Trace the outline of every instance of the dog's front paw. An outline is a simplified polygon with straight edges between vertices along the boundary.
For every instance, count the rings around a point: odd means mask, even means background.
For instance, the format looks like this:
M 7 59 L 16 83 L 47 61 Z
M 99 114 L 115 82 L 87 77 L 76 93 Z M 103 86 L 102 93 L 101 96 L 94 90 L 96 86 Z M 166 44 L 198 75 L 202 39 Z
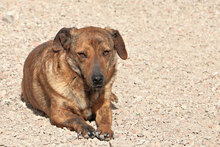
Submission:
M 77 131 L 78 133 L 78 138 L 80 138 L 82 136 L 87 139 L 90 138 L 94 138 L 95 136 L 95 130 L 92 126 L 88 125 L 84 125 L 81 127 L 82 128 Z
M 110 127 L 106 126 L 102 125 L 104 126 L 99 126 L 97 130 L 96 129 L 96 134 L 95 134 L 97 138 L 101 140 L 108 141 L 113 138 L 113 132 Z

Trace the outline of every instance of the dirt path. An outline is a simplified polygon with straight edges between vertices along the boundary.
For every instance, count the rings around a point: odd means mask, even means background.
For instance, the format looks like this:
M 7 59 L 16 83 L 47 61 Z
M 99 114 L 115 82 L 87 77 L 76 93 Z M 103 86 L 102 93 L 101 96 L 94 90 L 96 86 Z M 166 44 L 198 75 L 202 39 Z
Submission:
M 220 2 L 216 0 L 159 0 L 155 2 L 144 0 L 114 0 L 110 2 L 106 0 L 74 0 L 6 0 L 0 0 L 0 146 L 107 146 L 187 146 L 220 146 Z M 109 26 L 120 31 L 125 41 L 129 55 L 129 59 L 125 61 L 119 60 L 117 78 L 113 90 L 120 100 L 115 106 L 119 109 L 114 110 L 113 128 L 116 138 L 108 142 L 103 142 L 96 139 L 76 139 L 76 133 L 65 129 L 61 129 L 51 125 L 48 118 L 42 116 L 40 112 L 33 113 L 20 99 L 20 86 L 24 61 L 31 50 L 39 44 L 53 38 L 60 28 L 74 26 L 79 28 L 90 25 L 102 27 Z

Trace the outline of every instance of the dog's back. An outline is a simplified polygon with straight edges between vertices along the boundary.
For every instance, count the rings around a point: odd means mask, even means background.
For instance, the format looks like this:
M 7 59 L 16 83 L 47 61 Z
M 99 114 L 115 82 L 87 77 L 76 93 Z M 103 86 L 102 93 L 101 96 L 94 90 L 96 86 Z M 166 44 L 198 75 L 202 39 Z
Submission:
M 48 113 L 48 111 L 46 108 L 48 107 L 49 103 L 48 99 L 45 98 L 45 93 L 40 84 L 38 76 L 40 75 L 41 66 L 43 66 L 44 62 L 44 55 L 49 55 L 48 53 L 51 49 L 53 42 L 54 41 L 48 41 L 35 48 L 29 55 L 25 62 L 23 72 L 22 88 L 22 92 L 24 100 L 28 102 L 34 107 L 46 113 Z

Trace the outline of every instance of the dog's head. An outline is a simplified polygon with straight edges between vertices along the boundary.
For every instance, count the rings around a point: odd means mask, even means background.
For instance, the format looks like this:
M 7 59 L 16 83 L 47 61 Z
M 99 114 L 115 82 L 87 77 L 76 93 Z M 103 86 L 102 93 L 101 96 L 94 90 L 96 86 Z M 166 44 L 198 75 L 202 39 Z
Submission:
M 55 47 L 53 48 L 54 52 L 66 53 L 67 57 L 67 61 L 72 69 L 79 74 L 83 78 L 87 85 L 93 88 L 100 88 L 104 86 L 110 80 L 114 73 L 117 59 L 116 54 L 117 53 L 121 59 L 127 59 L 127 53 L 124 42 L 119 32 L 115 30 L 108 28 L 103 29 L 94 27 L 87 27 L 82 29 L 72 28 L 64 28 L 59 31 L 54 40 Z

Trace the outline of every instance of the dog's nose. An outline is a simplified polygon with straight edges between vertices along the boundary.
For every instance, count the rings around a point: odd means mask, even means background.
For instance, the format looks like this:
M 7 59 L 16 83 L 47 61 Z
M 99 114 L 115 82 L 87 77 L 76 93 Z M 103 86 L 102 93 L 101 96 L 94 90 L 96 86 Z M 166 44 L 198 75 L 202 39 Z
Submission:
M 103 75 L 99 74 L 101 75 L 93 75 L 92 78 L 93 85 L 96 87 L 100 87 L 103 86 L 103 79 L 104 79 Z

